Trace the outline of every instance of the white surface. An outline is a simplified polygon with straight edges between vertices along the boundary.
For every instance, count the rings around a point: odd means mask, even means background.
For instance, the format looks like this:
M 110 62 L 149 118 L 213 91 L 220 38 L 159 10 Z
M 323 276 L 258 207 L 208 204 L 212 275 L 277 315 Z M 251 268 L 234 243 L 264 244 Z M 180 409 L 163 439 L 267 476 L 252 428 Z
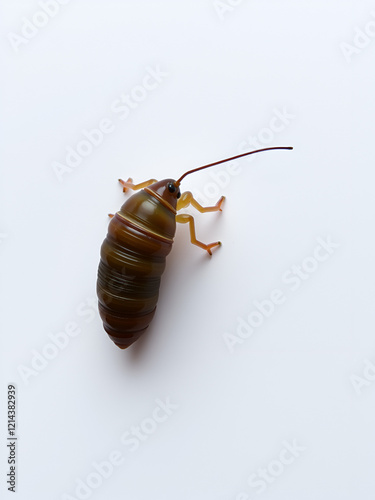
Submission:
M 29 41 L 12 48 L 8 33 L 20 35 L 25 18 L 31 20 L 41 8 L 36 1 L 1 2 L 2 109 L 1 142 L 1 367 L 2 497 L 6 494 L 6 384 L 16 384 L 18 401 L 17 498 L 31 500 L 85 498 L 84 490 L 77 491 L 78 480 L 102 482 L 85 496 L 89 499 L 232 500 L 259 499 L 373 500 L 375 389 L 374 295 L 374 129 L 375 37 L 361 38 L 355 28 L 375 31 L 375 5 L 369 1 L 238 1 L 220 16 L 214 1 L 151 1 L 125 2 L 87 0 L 65 4 Z M 222 188 L 212 179 L 228 165 L 189 176 L 181 187 L 203 194 L 215 191 L 228 197 L 222 214 L 196 214 L 197 236 L 207 243 L 219 239 L 224 243 L 211 259 L 189 243 L 187 226 L 179 227 L 163 279 L 157 313 L 147 336 L 125 352 L 115 347 L 104 332 L 96 307 L 95 286 L 100 244 L 107 233 L 107 213 L 117 211 L 125 198 L 116 179 L 131 176 L 137 181 L 181 175 L 185 170 L 253 149 L 250 137 L 260 137 L 261 146 L 292 145 L 295 151 L 270 152 L 237 162 L 239 174 L 230 176 Z M 253 301 L 268 299 L 275 288 L 286 298 L 252 335 L 230 351 L 223 339 L 224 333 L 235 335 L 239 320 L 254 311 Z M 58 179 L 51 165 L 65 162 L 66 146 L 76 147 L 83 138 L 82 131 L 97 128 L 102 119 L 110 119 L 114 130 L 74 169 Z M 33 349 L 39 352 L 70 322 L 76 322 L 81 332 L 33 375 L 21 377 L 20 371 L 32 368 Z M 136 93 L 151 66 L 167 74 L 123 120 L 115 109 L 122 93 Z M 320 238 L 340 245 L 329 254 L 320 250 L 321 261 L 295 291 L 287 271 L 296 265 L 310 266 Z M 122 461 L 105 480 L 95 476 L 95 463 L 105 462 L 116 449 Z M 139 446 L 125 434 L 135 425 L 151 432 Z M 275 472 L 268 484 L 255 477 L 263 466 Z M 156 406 L 167 399 L 178 407 L 166 414 Z M 345 58 L 342 43 L 357 43 L 356 52 Z M 293 456 L 286 448 L 295 442 L 302 449 Z M 273 118 L 284 109 L 289 116 L 284 123 Z M 362 376 L 365 384 L 355 390 L 353 376 Z M 263 128 L 278 127 L 273 137 Z M 165 420 L 153 425 L 152 416 Z M 84 305 L 91 296 L 94 306 Z

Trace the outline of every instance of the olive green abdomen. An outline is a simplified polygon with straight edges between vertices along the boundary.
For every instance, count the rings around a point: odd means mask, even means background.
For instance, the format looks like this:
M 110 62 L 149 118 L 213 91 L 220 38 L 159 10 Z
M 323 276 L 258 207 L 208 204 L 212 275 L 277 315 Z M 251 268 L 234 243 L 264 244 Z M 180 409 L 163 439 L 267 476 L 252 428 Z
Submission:
M 101 248 L 101 258 L 98 271 L 97 291 L 99 302 L 99 310 L 103 323 L 104 328 L 115 343 L 122 348 L 126 348 L 136 341 L 148 326 L 154 315 L 158 298 L 161 276 L 165 268 L 166 257 L 171 250 L 175 229 L 175 215 L 146 192 L 142 191 L 128 199 L 110 222 L 107 236 L 104 241 Z

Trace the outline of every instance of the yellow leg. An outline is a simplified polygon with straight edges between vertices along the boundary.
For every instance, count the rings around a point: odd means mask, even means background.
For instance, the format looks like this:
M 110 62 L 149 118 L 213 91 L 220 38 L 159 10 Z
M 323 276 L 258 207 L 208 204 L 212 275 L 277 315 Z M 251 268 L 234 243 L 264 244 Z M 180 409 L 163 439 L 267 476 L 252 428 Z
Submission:
M 108 214 L 109 217 L 112 218 L 114 217 L 114 214 Z
M 194 198 L 191 192 L 187 191 L 182 193 L 177 203 L 177 211 L 181 209 L 186 207 L 191 204 L 195 208 L 201 213 L 208 212 L 218 211 L 222 211 L 221 206 L 226 197 L 222 196 L 221 197 L 218 202 L 214 206 L 206 207 L 201 206 Z
M 150 185 L 158 181 L 154 179 L 151 179 L 142 183 L 136 184 L 136 186 L 133 182 L 133 179 L 129 178 L 128 179 L 127 181 L 123 181 L 122 179 L 119 179 L 119 182 L 122 184 L 123 188 L 123 192 L 127 192 L 129 190 L 127 189 L 137 190 L 141 189 Z
M 209 244 L 205 244 L 201 242 L 196 239 L 194 219 L 191 215 L 185 214 L 179 214 L 177 215 L 176 216 L 176 222 L 181 223 L 189 223 L 190 235 L 191 243 L 198 246 L 203 249 L 207 251 L 211 256 L 212 254 L 211 248 L 213 248 L 221 245 L 220 241 Z

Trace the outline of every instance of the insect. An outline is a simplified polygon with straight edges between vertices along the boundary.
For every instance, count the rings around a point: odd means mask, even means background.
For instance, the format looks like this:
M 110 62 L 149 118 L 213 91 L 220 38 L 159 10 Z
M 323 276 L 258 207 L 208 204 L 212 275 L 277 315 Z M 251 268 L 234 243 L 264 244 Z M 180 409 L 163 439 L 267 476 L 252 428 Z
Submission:
M 127 181 L 119 180 L 125 193 L 129 190 L 140 191 L 132 195 L 115 215 L 110 214 L 111 220 L 109 224 L 108 233 L 101 247 L 101 257 L 98 270 L 97 289 L 100 315 L 103 321 L 104 328 L 113 342 L 122 349 L 127 348 L 143 334 L 154 316 L 159 292 L 161 277 L 166 265 L 166 257 L 171 251 L 177 223 L 189 224 L 191 243 L 205 250 L 212 256 L 212 249 L 221 245 L 220 240 L 207 245 L 196 238 L 194 219 L 191 215 L 177 213 L 180 209 L 191 205 L 202 213 L 220 211 L 224 199 L 223 195 L 214 206 L 206 207 L 201 206 L 188 191 L 181 194 L 179 187 L 182 179 L 194 172 L 251 154 L 277 149 L 294 149 L 291 147 L 271 147 L 248 152 L 187 171 L 178 180 L 166 179 L 159 181 L 152 179 L 135 185 L 130 177 Z

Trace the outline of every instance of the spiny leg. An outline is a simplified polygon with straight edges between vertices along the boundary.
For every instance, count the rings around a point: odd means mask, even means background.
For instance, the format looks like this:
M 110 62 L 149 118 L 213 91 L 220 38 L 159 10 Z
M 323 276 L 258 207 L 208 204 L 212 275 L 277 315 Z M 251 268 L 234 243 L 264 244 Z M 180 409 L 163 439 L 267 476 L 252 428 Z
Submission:
M 194 218 L 190 215 L 186 214 L 179 214 L 177 215 L 176 216 L 176 222 L 181 223 L 189 223 L 189 226 L 191 243 L 196 245 L 205 250 L 210 254 L 208 255 L 212 255 L 211 247 L 212 248 L 222 245 L 220 241 L 209 244 L 205 244 L 201 242 L 196 239 L 195 228 Z
M 177 208 L 176 206 L 177 211 L 181 209 L 186 207 L 191 204 L 195 208 L 201 213 L 207 212 L 222 211 L 221 206 L 226 197 L 222 196 L 219 200 L 214 206 L 204 207 L 197 202 L 194 198 L 191 192 L 187 191 L 182 193 L 181 196 L 177 202 Z
M 136 184 L 133 183 L 133 179 L 129 177 L 127 181 L 123 181 L 122 179 L 119 179 L 119 182 L 122 184 L 123 188 L 123 192 L 127 192 L 129 190 L 127 189 L 137 190 L 141 189 L 150 185 L 158 181 L 155 179 L 151 179 L 142 183 Z

